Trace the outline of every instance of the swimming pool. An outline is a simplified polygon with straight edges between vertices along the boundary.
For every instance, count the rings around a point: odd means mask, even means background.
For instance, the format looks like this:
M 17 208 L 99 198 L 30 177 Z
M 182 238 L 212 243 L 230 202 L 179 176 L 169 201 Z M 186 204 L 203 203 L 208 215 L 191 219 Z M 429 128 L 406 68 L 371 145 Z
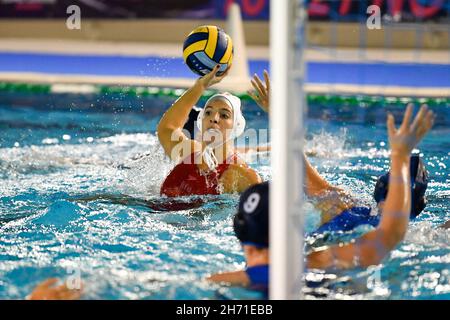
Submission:
M 233 234 L 232 221 L 238 195 L 205 196 L 206 204 L 185 210 L 169 211 L 160 209 L 159 186 L 173 165 L 165 158 L 154 134 L 159 117 L 173 101 L 173 97 L 139 97 L 117 94 L 95 95 L 13 93 L 1 93 L 0 104 L 0 299 L 20 299 L 25 297 L 36 284 L 49 277 L 71 278 L 80 276 L 85 284 L 85 299 L 248 299 L 261 297 L 258 292 L 209 284 L 202 280 L 206 274 L 243 267 L 244 261 L 240 246 Z M 434 108 L 439 117 L 433 131 L 420 146 L 431 177 L 428 192 L 429 205 L 417 221 L 412 223 L 405 240 L 379 267 L 368 270 L 354 270 L 335 274 L 309 273 L 305 276 L 313 288 L 305 289 L 306 297 L 313 299 L 450 299 L 450 276 L 448 268 L 450 262 L 449 231 L 436 227 L 450 218 L 449 201 L 450 109 L 448 105 Z M 307 147 L 314 155 L 310 160 L 331 182 L 341 185 L 373 205 L 371 195 L 376 177 L 387 169 L 389 164 L 386 151 L 385 108 L 399 114 L 403 111 L 399 106 L 309 105 Z M 248 127 L 267 128 L 268 118 L 248 101 L 245 105 Z M 266 180 L 271 178 L 268 156 L 263 154 L 258 163 L 252 164 Z M 318 222 L 318 216 L 307 202 L 306 231 L 312 231 Z M 354 237 L 368 229 L 364 227 L 345 237 Z

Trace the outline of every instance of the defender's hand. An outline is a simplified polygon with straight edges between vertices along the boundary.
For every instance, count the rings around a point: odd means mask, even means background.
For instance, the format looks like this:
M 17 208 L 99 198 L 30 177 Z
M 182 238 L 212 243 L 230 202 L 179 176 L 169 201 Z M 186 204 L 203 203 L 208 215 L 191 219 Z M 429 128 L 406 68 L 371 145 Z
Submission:
M 252 90 L 246 91 L 250 96 L 264 111 L 268 113 L 270 109 L 269 101 L 270 93 L 270 81 L 268 72 L 265 69 L 264 72 L 265 84 L 263 84 L 261 80 L 256 73 L 254 76 L 251 82 L 254 89 L 252 92 Z
M 394 117 L 392 114 L 388 114 L 387 125 L 389 140 L 392 152 L 402 155 L 409 155 L 431 128 L 433 126 L 435 115 L 426 105 L 422 105 L 412 124 L 410 122 L 413 110 L 413 104 L 408 104 L 402 123 L 399 129 L 395 129 Z

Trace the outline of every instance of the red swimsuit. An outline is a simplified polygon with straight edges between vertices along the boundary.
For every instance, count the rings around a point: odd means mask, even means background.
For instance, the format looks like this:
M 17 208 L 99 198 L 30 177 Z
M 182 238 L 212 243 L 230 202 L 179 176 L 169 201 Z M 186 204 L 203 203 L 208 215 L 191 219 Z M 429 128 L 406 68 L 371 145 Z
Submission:
M 222 175 L 228 168 L 231 163 L 236 163 L 237 155 L 233 154 L 226 163 L 223 163 L 219 165 L 212 171 L 202 174 L 194 161 L 195 157 L 194 152 L 190 156 L 174 167 L 174 169 L 169 173 L 161 187 L 160 194 L 170 197 L 193 195 L 200 195 L 211 194 L 215 195 L 220 194 L 219 185 L 219 180 Z M 189 159 L 191 161 L 185 161 Z

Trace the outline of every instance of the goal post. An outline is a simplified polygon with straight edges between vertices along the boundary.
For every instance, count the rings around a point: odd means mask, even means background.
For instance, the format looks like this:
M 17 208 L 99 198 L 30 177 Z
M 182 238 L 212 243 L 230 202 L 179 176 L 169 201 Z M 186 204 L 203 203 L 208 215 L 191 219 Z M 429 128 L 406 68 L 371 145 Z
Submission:
M 271 103 L 270 123 L 272 135 L 271 140 L 271 155 L 272 177 L 270 193 L 270 286 L 269 297 L 276 300 L 295 299 L 301 298 L 301 279 L 303 267 L 303 220 L 302 216 L 303 180 L 303 171 L 302 156 L 304 140 L 303 115 L 306 101 L 303 88 L 305 71 L 305 65 L 303 60 L 304 34 L 306 17 L 305 0 L 271 0 L 270 7 L 270 37 Z

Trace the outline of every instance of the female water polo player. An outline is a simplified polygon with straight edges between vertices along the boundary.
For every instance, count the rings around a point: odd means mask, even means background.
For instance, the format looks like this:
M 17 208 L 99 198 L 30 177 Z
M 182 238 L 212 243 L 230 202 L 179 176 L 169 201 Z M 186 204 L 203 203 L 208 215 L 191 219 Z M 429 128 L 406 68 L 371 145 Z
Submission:
M 414 121 L 410 123 L 413 108 L 410 104 L 406 110 L 400 129 L 395 128 L 393 115 L 388 115 L 387 127 L 391 152 L 391 160 L 390 183 L 384 203 L 383 214 L 378 227 L 350 243 L 333 245 L 328 247 L 322 247 L 308 254 L 306 264 L 309 269 L 317 269 L 366 267 L 380 263 L 385 256 L 401 241 L 406 233 L 412 205 L 411 197 L 410 158 L 411 152 L 432 127 L 435 116 L 426 106 L 422 106 Z M 214 282 L 223 282 L 235 285 L 249 286 L 255 289 L 260 289 L 267 292 L 269 281 L 269 183 L 263 183 L 251 187 L 241 195 L 238 211 L 234 218 L 234 230 L 243 247 L 247 268 L 241 271 L 235 271 L 213 275 L 207 279 Z
M 318 229 L 311 233 L 312 237 L 326 232 L 345 231 L 350 231 L 361 225 L 366 224 L 377 227 L 380 221 L 389 187 L 390 172 L 379 177 L 376 184 L 374 194 L 374 198 L 377 203 L 378 214 L 372 212 L 371 206 L 358 206 L 356 200 L 347 195 L 342 199 L 339 194 L 345 194 L 343 191 L 335 192 L 336 187 L 332 186 L 322 178 L 319 175 L 306 160 L 306 165 L 310 167 L 310 174 L 316 175 L 316 181 L 323 181 L 314 188 L 319 195 L 316 202 L 319 204 L 323 197 L 328 198 L 326 207 L 323 204 L 315 205 L 323 211 L 322 218 L 333 218 L 324 222 Z M 410 156 L 411 198 L 411 203 L 410 220 L 414 219 L 422 212 L 426 205 L 426 201 L 425 192 L 427 188 L 428 180 L 428 173 L 422 160 L 418 154 L 414 154 Z M 328 214 L 326 210 L 330 211 Z
M 216 75 L 219 69 L 218 65 L 213 71 L 197 80 L 194 85 L 183 94 L 164 114 L 158 126 L 158 138 L 166 153 L 171 159 L 179 163 L 167 176 L 161 187 L 161 194 L 171 197 L 191 195 L 216 194 L 224 193 L 241 192 L 252 185 L 261 182 L 260 176 L 241 159 L 234 148 L 234 139 L 243 133 L 245 126 L 245 120 L 242 114 L 240 99 L 228 93 L 222 93 L 214 95 L 206 102 L 205 106 L 198 116 L 197 125 L 201 134 L 200 141 L 188 138 L 183 129 L 191 110 L 198 101 L 206 89 L 222 80 L 227 75 L 228 70 L 220 77 Z
M 358 201 L 348 194 L 342 189 L 332 185 L 322 177 L 314 167 L 309 162 L 305 154 L 303 154 L 303 160 L 305 168 L 305 192 L 308 197 L 314 201 L 314 205 L 321 213 L 321 226 L 311 234 L 315 236 L 325 232 L 336 231 L 349 231 L 363 224 L 369 224 L 375 227 L 380 223 L 380 214 L 373 214 L 372 209 L 368 206 L 359 206 Z M 412 155 L 410 160 L 411 190 L 412 203 L 410 217 L 412 220 L 421 213 L 426 204 L 425 193 L 427 187 L 428 175 L 423 162 L 418 155 Z M 248 91 L 249 95 L 256 101 L 261 108 L 267 112 L 270 111 L 269 97 L 270 87 L 270 80 L 267 71 L 264 71 L 265 85 L 256 74 L 252 80 L 254 91 Z M 379 177 L 375 187 L 374 198 L 377 203 L 379 212 L 382 212 L 389 184 L 389 178 L 390 174 L 387 173 Z

